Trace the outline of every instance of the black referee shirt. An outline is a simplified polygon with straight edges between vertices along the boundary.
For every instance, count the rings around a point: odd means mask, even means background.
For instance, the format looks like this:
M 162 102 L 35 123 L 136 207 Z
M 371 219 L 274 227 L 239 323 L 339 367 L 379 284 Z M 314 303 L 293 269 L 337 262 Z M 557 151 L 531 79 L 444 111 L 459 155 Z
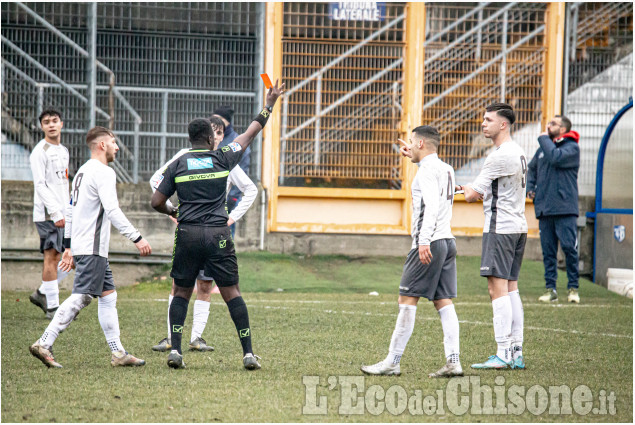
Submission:
M 214 227 L 226 226 L 228 218 L 226 207 L 226 197 L 227 179 L 230 172 L 239 162 L 243 153 L 242 147 L 237 143 L 233 142 L 228 145 L 215 151 L 205 150 L 192 150 L 180 157 L 169 165 L 164 172 L 157 190 L 169 198 L 176 191 L 179 201 L 177 221 L 181 224 L 191 224 Z

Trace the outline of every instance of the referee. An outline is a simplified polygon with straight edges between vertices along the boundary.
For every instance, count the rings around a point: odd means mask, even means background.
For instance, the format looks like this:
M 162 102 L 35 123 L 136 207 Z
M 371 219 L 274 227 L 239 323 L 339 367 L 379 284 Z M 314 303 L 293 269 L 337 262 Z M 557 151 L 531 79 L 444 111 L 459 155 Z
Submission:
M 237 165 L 246 149 L 265 125 L 279 96 L 283 93 L 284 83 L 280 87 L 277 82 L 266 95 L 266 105 L 249 126 L 247 130 L 228 145 L 218 150 L 211 150 L 215 144 L 211 121 L 201 118 L 192 120 L 187 127 L 192 149 L 170 164 L 163 173 L 160 183 L 152 197 L 151 205 L 157 211 L 177 218 L 178 224 L 176 229 L 171 276 L 174 280 L 174 296 L 169 310 L 172 350 L 168 357 L 168 366 L 177 369 L 185 367 L 181 346 L 184 322 L 197 275 L 200 270 L 215 280 L 237 330 L 243 350 L 243 366 L 249 370 L 259 369 L 260 365 L 252 350 L 248 311 L 239 289 L 238 267 L 231 232 L 227 224 L 226 194 L 227 178 L 231 170 Z M 165 202 L 176 192 L 179 200 L 178 208 L 168 207 Z

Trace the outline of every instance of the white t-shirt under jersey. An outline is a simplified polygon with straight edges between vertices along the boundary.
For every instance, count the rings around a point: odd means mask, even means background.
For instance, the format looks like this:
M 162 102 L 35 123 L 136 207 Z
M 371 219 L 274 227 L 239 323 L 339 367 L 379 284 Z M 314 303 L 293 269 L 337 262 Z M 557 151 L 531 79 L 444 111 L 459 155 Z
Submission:
M 236 186 L 244 195 L 229 215 L 235 223 L 243 216 L 253 203 L 258 193 L 257 187 L 240 167 L 236 166 L 229 173 L 227 181 L 227 194 L 232 186 Z M 190 149 L 182 149 L 175 154 L 172 158 L 156 171 L 150 180 L 150 184 L 153 193 L 162 181 L 163 173 L 168 166 L 170 164 L 181 156 L 190 151 Z M 171 203 L 168 199 L 167 204 L 171 207 Z
M 96 159 L 89 159 L 77 172 L 72 184 L 72 207 L 67 209 L 67 220 L 65 230 L 65 238 L 71 238 L 71 251 L 73 255 L 97 255 L 108 258 L 108 254 L 111 223 L 123 235 L 132 241 L 137 240 L 140 236 L 139 231 L 132 226 L 119 207 L 116 188 L 116 175 L 114 170 Z
M 64 218 L 64 212 L 69 200 L 69 185 L 68 175 L 69 153 L 66 147 L 49 143 L 44 138 L 35 147 L 30 156 L 30 162 L 34 184 L 34 199 L 33 222 L 58 221 Z
M 483 233 L 513 234 L 518 233 L 527 233 L 528 229 L 525 213 L 525 205 L 527 174 L 527 161 L 525 153 L 518 144 L 511 140 L 502 144 L 487 157 L 479 175 L 471 185 L 473 189 L 484 196 L 483 205 L 485 216 Z
M 429 245 L 433 241 L 454 238 L 451 229 L 452 209 L 454 194 L 455 177 L 453 168 L 439 159 L 437 154 L 432 154 L 427 156 L 418 164 L 419 168 L 413 181 L 411 191 L 413 200 L 412 231 L 413 242 L 411 248 L 415 249 L 420 245 Z

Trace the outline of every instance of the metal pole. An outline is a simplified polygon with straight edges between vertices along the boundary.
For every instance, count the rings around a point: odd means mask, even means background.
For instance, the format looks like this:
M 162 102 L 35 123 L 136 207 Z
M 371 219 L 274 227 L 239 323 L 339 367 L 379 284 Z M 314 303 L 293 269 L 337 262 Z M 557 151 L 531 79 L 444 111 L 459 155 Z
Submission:
M 258 29 L 256 33 L 257 37 L 256 44 L 256 67 L 254 76 L 256 91 L 256 101 L 255 114 L 259 113 L 264 103 L 263 94 L 260 84 L 259 70 L 265 70 L 264 58 L 265 42 L 264 44 L 265 20 L 265 3 L 261 2 L 257 4 L 257 21 Z M 258 182 L 262 182 L 262 169 L 263 153 L 262 132 L 260 132 L 252 144 L 252 158 L 255 154 L 255 169 L 252 167 L 250 171 L 251 176 L 256 178 Z
M 315 123 L 314 142 L 314 166 L 318 166 L 320 163 L 320 124 L 321 120 L 320 116 L 321 108 L 321 100 L 322 82 L 322 78 L 323 74 L 319 74 L 317 78 L 316 95 L 316 114 L 317 119 Z
M 500 72 L 500 82 L 501 86 L 500 101 L 505 103 L 506 95 L 506 76 L 507 54 L 507 50 L 508 18 L 508 11 L 505 11 L 504 16 L 503 14 L 502 43 L 501 42 L 503 58 L 502 58 Z
M 162 132 L 160 144 L 160 164 L 164 164 L 166 161 L 167 136 L 167 131 L 168 109 L 168 93 L 164 91 L 163 95 L 162 110 L 162 117 L 161 130 Z
M 134 156 L 133 161 L 133 183 L 136 184 L 138 183 L 139 172 L 138 167 L 139 169 L 139 124 L 140 126 L 139 120 L 135 120 L 134 125 L 134 139 L 133 152 Z
M 279 186 L 284 184 L 285 169 L 286 147 L 286 143 L 288 138 L 287 134 L 288 106 L 288 96 L 283 96 L 282 115 L 282 132 L 280 153 L 279 164 Z
M 38 97 L 37 112 L 38 118 L 41 113 L 42 113 L 43 109 L 44 97 L 44 87 L 40 86 L 38 86 Z
M 93 2 L 88 5 L 88 50 L 89 54 L 88 63 L 88 74 L 87 78 L 88 92 L 87 91 L 88 98 L 89 114 L 88 118 L 89 124 L 89 129 L 95 127 L 96 121 L 96 55 L 97 33 L 97 3 Z
M 562 109 L 562 115 L 566 115 L 568 111 L 568 107 L 567 103 L 569 87 L 569 76 L 570 54 L 572 45 L 571 42 L 571 29 L 573 26 L 571 5 L 566 5 L 565 22 L 565 36 L 563 72 L 563 78 L 562 103 L 561 101 Z
M 481 58 L 482 42 L 482 32 L 483 12 L 481 8 L 478 13 L 478 25 L 477 39 L 476 56 L 476 60 L 480 62 Z

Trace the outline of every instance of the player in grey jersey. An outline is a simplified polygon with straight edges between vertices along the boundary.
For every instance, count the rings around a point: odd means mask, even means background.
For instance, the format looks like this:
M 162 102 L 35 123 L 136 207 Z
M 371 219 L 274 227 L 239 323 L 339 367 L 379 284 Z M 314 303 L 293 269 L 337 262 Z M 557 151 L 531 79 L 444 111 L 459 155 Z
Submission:
M 413 243 L 405 263 L 401 280 L 398 299 L 399 311 L 394 332 L 391 339 L 388 356 L 377 364 L 361 367 L 362 372 L 373 375 L 400 375 L 400 359 L 414 328 L 417 305 L 421 296 L 433 302 L 440 316 L 443 330 L 446 364 L 438 371 L 429 375 L 431 377 L 447 377 L 464 375 L 459 360 L 459 322 L 451 299 L 457 297 L 456 252 L 456 244 L 450 228 L 455 182 L 453 168 L 439 159 L 437 154 L 440 138 L 438 131 L 431 126 L 420 126 L 413 130 L 409 144 L 403 143 L 401 154 L 409 158 L 420 167 L 412 183 L 413 212 L 412 221 L 412 231 Z
M 69 200 L 69 185 L 68 176 L 69 154 L 68 149 L 61 144 L 61 132 L 63 125 L 60 111 L 48 106 L 40 115 L 39 120 L 45 136 L 34 148 L 29 158 L 34 184 L 34 197 L 33 220 L 40 237 L 40 251 L 44 256 L 41 285 L 29 296 L 30 302 L 44 310 L 47 318 L 51 319 L 59 305 L 59 283 L 68 274 L 58 269 L 58 264 L 63 248 L 63 239 L 65 222 L 64 211 Z
M 478 177 L 472 184 L 457 187 L 465 191 L 465 198 L 468 203 L 483 199 L 485 218 L 483 236 L 480 275 L 488 278 L 488 289 L 493 308 L 493 319 L 495 339 L 498 347 L 496 355 L 490 356 L 484 363 L 474 364 L 471 368 L 484 369 L 525 368 L 522 352 L 524 317 L 523 307 L 518 290 L 518 277 L 522 262 L 527 234 L 527 223 L 525 217 L 525 203 L 527 176 L 527 163 L 526 156 L 522 148 L 511 139 L 510 128 L 516 119 L 512 107 L 503 103 L 496 103 L 487 107 L 482 126 L 485 137 L 490 138 L 495 146 L 495 150 L 489 154 Z
M 86 141 L 91 153 L 91 158 L 78 171 L 73 181 L 72 206 L 66 209 L 65 250 L 60 267 L 68 272 L 76 264 L 76 271 L 72 294 L 60 306 L 43 334 L 30 348 L 30 352 L 48 367 L 62 367 L 55 359 L 52 352 L 52 346 L 59 334 L 65 330 L 84 307 L 88 306 L 94 297 L 98 297 L 98 317 L 108 345 L 111 350 L 111 366 L 140 366 L 146 363 L 126 352 L 120 340 L 119 324 L 116 306 L 117 296 L 111 271 L 108 262 L 108 254 L 111 222 L 120 232 L 134 243 L 142 256 L 151 255 L 151 246 L 130 223 L 119 207 L 116 189 L 116 176 L 114 170 L 106 165 L 114 160 L 118 147 L 113 132 L 103 127 L 96 127 L 87 132 Z

